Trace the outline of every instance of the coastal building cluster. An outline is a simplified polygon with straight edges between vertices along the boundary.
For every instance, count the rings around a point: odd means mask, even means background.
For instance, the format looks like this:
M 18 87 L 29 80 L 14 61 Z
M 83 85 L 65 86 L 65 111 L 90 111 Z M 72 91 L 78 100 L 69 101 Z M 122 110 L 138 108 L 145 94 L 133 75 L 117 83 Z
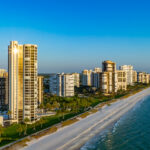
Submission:
M 103 94 L 108 95 L 113 93 L 117 93 L 120 90 L 127 90 L 128 85 L 132 86 L 136 83 L 143 83 L 147 84 L 150 83 L 150 74 L 143 72 L 138 72 L 134 70 L 133 66 L 129 65 L 124 65 L 119 67 L 119 68 L 117 71 L 116 63 L 108 60 L 109 61 L 104 61 L 102 64 L 102 69 L 100 68 L 94 68 L 94 70 L 86 70 L 88 69 L 83 70 L 81 74 L 79 73 L 64 74 L 64 72 L 62 75 L 58 74 L 50 74 L 50 83 L 49 81 L 50 92 L 51 94 L 59 96 L 74 96 L 74 86 L 75 87 L 85 86 L 92 87 L 102 92 Z M 62 85 L 60 82 L 60 76 L 66 76 L 67 74 L 68 78 L 70 75 L 70 79 L 68 80 L 64 80 Z M 67 86 L 69 86 L 68 90 L 62 91 L 65 93 L 64 94 L 60 94 L 60 90 L 61 91 Z M 74 85 L 72 84 L 70 83 L 74 83 Z M 67 94 L 65 94 L 66 91 Z
M 102 68 L 97 67 L 93 70 L 89 70 L 85 69 L 80 73 L 63 73 L 49 74 L 48 78 L 38 74 L 37 46 L 38 45 L 28 44 L 21 45 L 16 41 L 11 41 L 8 47 L 8 73 L 5 69 L 0 69 L 0 108 L 5 105 L 8 106 L 9 117 L 10 123 L 17 122 L 22 122 L 27 117 L 31 122 L 36 120 L 38 107 L 43 102 L 43 98 L 44 92 L 50 93 L 50 95 L 54 95 L 64 97 L 71 97 L 75 95 L 75 89 L 78 88 L 90 87 L 100 92 L 105 95 L 109 95 L 113 93 L 117 93 L 120 90 L 126 90 L 129 85 L 131 86 L 138 82 L 139 83 L 143 83 L 147 84 L 150 83 L 150 74 L 143 72 L 138 72 L 134 70 L 133 66 L 127 65 L 120 66 L 117 71 L 116 63 L 108 60 L 102 62 Z M 45 89 L 44 86 L 48 86 L 48 90 Z

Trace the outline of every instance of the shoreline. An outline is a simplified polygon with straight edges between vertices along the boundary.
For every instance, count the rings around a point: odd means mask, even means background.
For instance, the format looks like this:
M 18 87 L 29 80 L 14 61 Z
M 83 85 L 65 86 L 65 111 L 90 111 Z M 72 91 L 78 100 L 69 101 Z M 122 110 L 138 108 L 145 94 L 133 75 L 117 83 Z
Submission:
M 117 120 L 127 112 L 134 107 L 136 103 L 137 103 L 145 97 L 149 95 L 150 95 L 150 88 L 147 88 L 140 92 L 136 93 L 136 94 L 124 99 L 118 100 L 110 105 L 111 106 L 106 106 L 106 105 L 95 113 L 90 115 L 71 125 L 58 129 L 58 131 L 51 134 L 50 135 L 46 135 L 38 139 L 32 140 L 30 142 L 26 143 L 28 145 L 25 147 L 21 149 L 23 149 L 27 150 L 38 149 L 48 150 L 49 149 L 54 150 L 52 149 L 63 150 L 68 149 L 68 148 L 73 150 L 75 149 L 79 149 L 90 139 L 97 134 L 103 130 L 108 126 Z

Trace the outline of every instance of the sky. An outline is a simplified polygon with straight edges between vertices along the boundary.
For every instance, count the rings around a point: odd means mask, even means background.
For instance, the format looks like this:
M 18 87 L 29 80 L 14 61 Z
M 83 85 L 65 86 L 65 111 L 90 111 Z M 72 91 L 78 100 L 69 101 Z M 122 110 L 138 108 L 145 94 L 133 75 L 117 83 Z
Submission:
M 29 43 L 38 45 L 38 67 L 39 73 L 73 72 L 80 72 L 84 69 L 92 69 L 95 67 L 101 67 L 102 61 L 107 60 L 111 60 L 117 63 L 117 66 L 124 65 L 133 65 L 137 71 L 145 71 L 150 73 L 150 8 L 149 10 L 150 1 L 146 0 L 1 0 L 0 5 L 0 68 L 4 68 L 7 69 L 8 46 L 10 41 L 19 41 L 19 44 L 24 44 Z

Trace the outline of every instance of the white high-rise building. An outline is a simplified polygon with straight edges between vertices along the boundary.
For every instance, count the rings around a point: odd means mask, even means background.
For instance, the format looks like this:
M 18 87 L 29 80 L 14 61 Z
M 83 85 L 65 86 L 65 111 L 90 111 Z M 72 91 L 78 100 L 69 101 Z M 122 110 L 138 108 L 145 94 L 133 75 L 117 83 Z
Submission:
M 85 86 L 92 86 L 92 70 L 83 70 L 82 73 L 82 85 Z
M 127 73 L 125 71 L 121 70 L 117 70 L 117 80 L 118 90 L 127 90 Z
M 76 87 L 80 87 L 80 74 L 78 73 L 72 73 L 73 76 L 74 74 L 74 86 Z
M 133 66 L 129 65 L 122 65 L 124 66 L 120 66 L 120 70 L 122 70 L 126 72 L 127 76 L 127 85 L 133 85 Z
M 23 45 L 19 45 L 17 41 L 11 41 L 9 46 L 8 47 L 8 75 L 9 95 L 9 109 L 11 113 L 10 117 L 12 121 L 17 122 L 23 121 L 25 118 L 29 118 L 30 121 L 35 120 L 36 116 L 37 100 L 37 46 L 35 45 L 27 44 Z
M 92 73 L 92 86 L 96 88 L 100 88 L 100 74 L 102 71 L 102 69 L 100 68 L 94 68 L 94 71 Z
M 50 76 L 50 93 L 54 95 L 66 97 L 69 97 L 74 96 L 74 75 L 72 74 L 53 74 L 51 75 Z
M 138 83 L 142 83 L 149 84 L 150 83 L 150 79 L 149 74 L 148 74 L 144 72 L 138 72 L 137 79 Z

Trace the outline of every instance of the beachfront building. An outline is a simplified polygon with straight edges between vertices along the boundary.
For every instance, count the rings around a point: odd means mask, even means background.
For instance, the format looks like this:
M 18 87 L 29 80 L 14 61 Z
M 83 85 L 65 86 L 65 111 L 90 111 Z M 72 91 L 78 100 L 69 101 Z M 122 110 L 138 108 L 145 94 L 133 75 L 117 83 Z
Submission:
M 92 81 L 93 83 L 92 78 L 92 70 L 83 70 L 82 73 L 82 85 L 85 86 L 92 86 Z
M 122 65 L 124 66 L 120 66 L 120 70 L 122 70 L 126 72 L 127 76 L 127 85 L 133 85 L 133 66 L 129 65 Z
M 8 74 L 6 70 L 2 69 L 0 69 L 0 109 L 1 107 L 1 106 L 6 105 L 8 105 Z
M 102 69 L 100 68 L 94 68 L 94 71 L 92 73 L 92 87 L 99 88 L 100 88 L 100 74 L 102 71 Z
M 54 74 L 50 76 L 50 93 L 53 95 L 61 96 L 65 97 L 69 97 L 74 96 L 74 75 L 72 74 L 67 74 L 61 73 L 63 74 Z
M 116 67 L 116 63 L 113 62 L 108 60 L 109 61 L 104 61 L 102 64 L 102 68 L 103 66 L 102 71 L 104 72 L 100 73 L 100 88 L 101 92 L 105 94 L 105 95 L 113 93 L 116 93 L 117 91 L 118 86 L 117 83 L 117 76 Z
M 127 75 L 126 71 L 121 70 L 117 70 L 117 86 L 118 86 L 117 90 L 127 90 Z
M 61 90 L 59 89 L 58 88 L 60 87 L 58 83 L 59 83 L 58 79 L 59 81 L 59 74 L 50 74 L 49 83 L 49 90 L 52 95 L 57 95 L 58 96 L 62 93 L 57 92 Z
M 92 87 L 99 88 L 100 86 L 100 73 L 94 72 L 92 74 Z
M 133 83 L 136 83 L 137 81 L 137 71 L 133 70 Z
M 138 72 L 137 79 L 138 77 L 138 83 L 142 83 L 149 84 L 150 83 L 149 74 L 148 74 L 144 72 Z
M 38 104 L 39 106 L 42 102 L 43 104 L 43 78 L 45 77 L 41 76 L 38 76 Z
M 78 73 L 72 73 L 72 74 L 74 77 L 74 86 L 76 87 L 80 87 L 80 74 Z
M 38 94 L 37 87 L 37 45 L 27 44 L 23 45 L 19 45 L 17 41 L 11 41 L 9 46 L 8 47 L 8 74 L 9 94 L 9 109 L 11 113 L 10 116 L 12 122 L 20 122 L 27 118 L 31 121 L 35 120 L 36 119 L 37 99 Z

